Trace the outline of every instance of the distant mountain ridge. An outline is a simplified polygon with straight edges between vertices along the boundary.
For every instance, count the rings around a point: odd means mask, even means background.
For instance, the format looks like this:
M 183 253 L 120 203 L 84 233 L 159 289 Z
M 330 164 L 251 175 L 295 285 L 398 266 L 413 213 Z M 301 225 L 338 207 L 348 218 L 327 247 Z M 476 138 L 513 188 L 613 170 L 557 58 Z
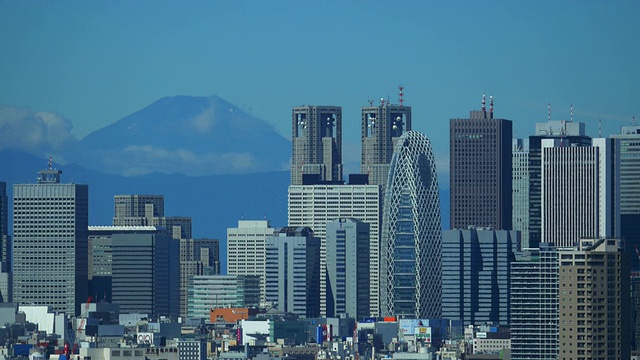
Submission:
M 80 164 L 87 168 L 97 169 L 103 172 L 128 176 L 141 175 L 155 172 L 183 174 L 193 176 L 221 174 L 235 174 L 285 170 L 289 168 L 291 147 L 290 141 L 275 131 L 270 124 L 247 113 L 220 97 L 173 96 L 161 98 L 148 106 L 114 123 L 93 132 L 72 146 L 65 154 L 66 161 Z

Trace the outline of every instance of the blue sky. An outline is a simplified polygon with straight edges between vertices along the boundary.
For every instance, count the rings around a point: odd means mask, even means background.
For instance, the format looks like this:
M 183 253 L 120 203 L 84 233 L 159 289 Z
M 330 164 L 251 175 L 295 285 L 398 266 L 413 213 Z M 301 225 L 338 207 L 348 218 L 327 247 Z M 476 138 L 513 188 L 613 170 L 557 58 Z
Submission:
M 515 137 L 531 135 L 535 122 L 547 120 L 547 102 L 552 104 L 552 119 L 568 119 L 570 104 L 574 105 L 574 120 L 586 122 L 589 135 L 597 135 L 598 119 L 602 119 L 604 136 L 617 131 L 620 126 L 630 124 L 633 115 L 640 117 L 640 28 L 637 21 L 640 11 L 640 2 L 634 1 L 483 1 L 454 2 L 438 1 L 181 1 L 0 1 L 0 106 L 27 106 L 38 111 L 58 112 L 74 123 L 73 133 L 80 138 L 149 104 L 161 97 L 175 95 L 218 95 L 274 125 L 277 130 L 290 138 L 290 108 L 302 104 L 343 105 L 343 138 L 346 147 L 344 161 L 359 162 L 360 108 L 370 99 L 388 98 L 397 103 L 397 84 L 405 85 L 405 104 L 413 107 L 413 127 L 431 138 L 441 167 L 448 161 L 448 124 L 451 117 L 467 117 L 469 110 L 479 108 L 482 92 L 495 95 L 496 116 L 514 120 Z

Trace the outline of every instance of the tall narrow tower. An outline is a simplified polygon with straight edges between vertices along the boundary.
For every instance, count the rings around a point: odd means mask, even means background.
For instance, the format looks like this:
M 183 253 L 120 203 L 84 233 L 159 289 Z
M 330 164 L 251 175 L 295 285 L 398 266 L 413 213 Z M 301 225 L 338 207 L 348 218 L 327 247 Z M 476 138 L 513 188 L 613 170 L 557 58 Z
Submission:
M 469 226 L 488 227 L 498 230 L 512 230 L 512 160 L 511 155 L 512 121 L 503 119 L 495 119 L 493 113 L 493 97 L 490 98 L 490 109 L 487 113 L 483 94 L 482 109 L 471 111 L 469 119 L 450 119 L 450 220 L 452 229 L 464 229 Z
M 411 107 L 402 105 L 391 105 L 388 100 L 381 99 L 379 106 L 374 106 L 372 101 L 369 106 L 362 108 L 362 120 L 361 125 L 362 143 L 361 166 L 361 173 L 369 175 L 369 184 L 374 185 L 381 185 L 384 190 L 385 187 L 395 144 L 402 134 L 411 130 Z
M 292 152 L 291 185 L 303 185 L 303 175 L 312 175 L 319 176 L 319 181 L 342 181 L 342 108 L 335 106 L 307 106 L 294 107 L 292 111 Z
M 38 171 L 38 184 L 15 184 L 13 190 L 14 218 L 13 256 L 14 260 L 13 291 L 13 301 L 24 304 L 48 305 L 56 312 L 64 312 L 69 315 L 79 315 L 80 305 L 88 297 L 88 186 L 76 184 L 60 184 L 61 171 L 54 169 L 50 160 L 48 170 Z
M 442 316 L 442 282 L 441 259 L 442 253 L 440 209 L 437 178 L 435 162 L 430 143 L 426 136 L 415 131 L 410 131 L 402 135 L 395 147 L 385 193 L 382 232 L 381 311 L 384 316 L 394 315 L 405 317 L 436 319 Z

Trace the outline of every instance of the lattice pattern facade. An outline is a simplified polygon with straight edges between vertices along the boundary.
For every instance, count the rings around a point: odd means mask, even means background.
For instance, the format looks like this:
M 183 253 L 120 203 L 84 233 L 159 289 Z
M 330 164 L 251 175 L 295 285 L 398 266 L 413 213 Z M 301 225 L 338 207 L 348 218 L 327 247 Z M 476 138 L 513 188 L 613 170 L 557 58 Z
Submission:
M 442 278 L 441 267 L 441 223 L 437 176 L 434 158 L 429 140 L 422 134 L 412 130 L 402 135 L 395 147 L 385 193 L 383 210 L 381 296 L 383 314 L 410 317 L 436 319 L 441 317 Z

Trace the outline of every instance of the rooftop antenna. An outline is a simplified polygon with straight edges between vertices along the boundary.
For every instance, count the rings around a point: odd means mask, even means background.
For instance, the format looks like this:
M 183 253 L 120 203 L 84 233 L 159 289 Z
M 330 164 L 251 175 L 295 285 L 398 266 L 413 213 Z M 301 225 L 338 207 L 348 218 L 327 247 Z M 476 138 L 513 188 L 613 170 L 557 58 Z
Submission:
M 403 94 L 404 86 L 400 85 L 398 86 L 399 92 L 399 105 L 402 106 L 403 106 L 404 98 L 403 100 L 404 92 Z
M 571 103 L 570 110 L 570 122 L 574 121 L 573 120 L 573 106 Z
M 551 119 L 551 106 L 549 102 L 548 104 L 548 120 L 550 123 Z
M 369 106 L 373 106 L 374 100 L 370 100 L 372 99 L 368 100 Z
M 494 96 L 490 95 L 490 116 L 492 120 L 493 118 L 494 102 L 493 97 Z
M 485 94 L 483 91 L 482 100 L 482 111 L 484 115 L 485 119 L 486 117 L 486 101 Z
M 632 121 L 632 126 L 636 126 L 635 117 L 636 116 L 633 116 Z
M 602 132 L 601 119 L 599 119 L 598 137 L 601 138 L 602 136 Z
M 52 161 L 52 156 L 49 157 L 48 165 L 48 169 L 51 170 L 52 170 L 53 160 Z

